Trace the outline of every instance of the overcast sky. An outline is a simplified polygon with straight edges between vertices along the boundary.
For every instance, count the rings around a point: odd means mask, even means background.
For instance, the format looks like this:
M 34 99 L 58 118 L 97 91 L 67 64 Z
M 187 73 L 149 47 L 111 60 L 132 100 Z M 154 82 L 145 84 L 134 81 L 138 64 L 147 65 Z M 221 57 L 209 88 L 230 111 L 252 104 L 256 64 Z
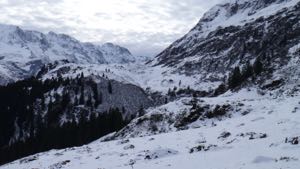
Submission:
M 179 38 L 186 33 L 196 24 L 206 10 L 222 0 L 0 0 L 0 23 L 17 25 L 27 29 L 31 29 L 46 32 L 51 31 L 68 34 L 82 41 L 89 42 L 112 42 L 126 47 L 136 55 L 155 55 L 166 47 L 175 40 Z

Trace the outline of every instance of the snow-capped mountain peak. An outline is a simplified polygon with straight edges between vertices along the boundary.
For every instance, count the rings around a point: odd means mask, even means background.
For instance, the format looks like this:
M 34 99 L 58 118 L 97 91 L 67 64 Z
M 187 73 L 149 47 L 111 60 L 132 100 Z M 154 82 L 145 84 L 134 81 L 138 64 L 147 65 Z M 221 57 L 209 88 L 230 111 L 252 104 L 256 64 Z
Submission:
M 265 70 L 272 75 L 272 70 L 278 70 L 288 63 L 289 57 L 297 58 L 299 55 L 289 55 L 289 49 L 299 45 L 299 35 L 300 0 L 227 0 L 222 3 L 212 8 L 203 16 L 195 27 L 183 37 L 176 41 L 158 55 L 151 63 L 152 65 L 169 67 L 174 72 L 189 75 L 196 75 L 200 79 L 198 83 L 211 82 L 222 82 L 226 81 L 232 70 L 237 67 L 241 69 L 245 67 L 248 62 L 252 64 L 257 60 L 262 60 Z
M 189 34 L 187 34 L 187 37 L 191 37 L 197 34 L 199 38 L 205 38 L 210 32 L 215 30 L 219 27 L 225 27 L 235 25 L 243 25 L 256 19 L 260 17 L 266 17 L 271 15 L 283 9 L 296 5 L 300 0 L 253 0 L 251 1 L 247 0 L 225 0 L 224 2 L 213 7 L 207 12 L 203 16 L 200 20 L 198 24 L 193 28 Z
M 112 43 L 106 43 L 102 45 L 101 46 L 102 52 L 104 55 L 104 57 L 108 62 L 113 63 L 126 63 L 135 62 L 136 60 L 134 56 L 133 57 L 129 50 L 123 47 L 116 45 Z
M 72 63 L 85 64 L 96 64 L 119 63 L 127 63 L 135 61 L 135 57 L 127 49 L 111 43 L 102 45 L 98 45 L 91 43 L 80 42 L 80 41 L 66 34 L 59 34 L 52 32 L 46 34 L 35 31 L 24 30 L 17 26 L 9 25 L 2 25 L 0 27 L 0 74 L 4 80 L 0 84 L 4 84 L 9 81 L 13 81 L 17 79 L 21 79 L 34 74 L 44 64 L 55 61 L 62 60 L 67 60 Z

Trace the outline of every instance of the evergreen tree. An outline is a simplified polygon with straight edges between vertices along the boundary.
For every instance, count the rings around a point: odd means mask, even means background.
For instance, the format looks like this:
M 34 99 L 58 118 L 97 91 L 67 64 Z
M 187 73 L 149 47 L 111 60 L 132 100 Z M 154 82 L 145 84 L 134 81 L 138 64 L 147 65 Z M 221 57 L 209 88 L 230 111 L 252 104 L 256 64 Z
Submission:
M 53 105 L 52 96 L 48 96 L 50 97 L 48 105 L 48 112 L 52 110 Z
M 214 96 L 217 96 L 226 92 L 226 86 L 223 82 L 222 84 L 220 84 L 216 90 L 214 92 Z
M 44 95 L 42 95 L 41 100 L 41 109 L 44 110 L 45 110 L 45 99 Z
M 70 102 L 70 96 L 68 92 L 65 92 L 63 95 L 61 104 L 64 110 L 69 104 Z
M 83 72 L 81 72 L 80 77 L 81 80 L 83 80 L 84 76 Z
M 255 75 L 259 75 L 263 70 L 263 65 L 261 61 L 260 62 L 260 58 L 257 58 L 255 62 L 254 61 L 253 70 L 255 74 Z
M 145 113 L 144 107 L 145 106 L 141 105 L 138 111 L 138 117 L 140 117 L 144 115 Z
M 164 104 L 167 104 L 168 103 L 168 99 L 169 98 L 165 97 L 164 102 Z
M 242 72 L 242 76 L 244 80 L 245 80 L 252 76 L 253 74 L 253 68 L 249 61 L 248 61 L 244 67 Z
M 103 100 L 103 95 L 101 91 L 99 92 L 98 101 L 98 105 L 102 104 Z
M 112 86 L 111 81 L 108 81 L 108 93 L 112 94 Z
M 79 103 L 78 98 L 79 97 L 75 96 L 74 101 L 74 105 L 78 105 Z
M 122 106 L 122 114 L 124 115 L 126 112 L 126 110 L 124 106 Z
M 85 103 L 84 92 L 84 85 L 82 85 L 81 88 L 81 92 L 79 100 L 79 104 L 82 105 L 86 104 Z
M 231 74 L 231 76 L 230 76 L 228 81 L 228 85 L 230 89 L 233 89 L 237 87 L 241 84 L 242 78 L 239 67 L 236 67 Z
M 94 107 L 96 107 L 100 104 L 98 91 L 97 83 L 92 82 L 92 87 L 94 102 Z
M 86 104 L 87 106 L 93 108 L 92 98 L 91 93 L 89 93 L 88 98 Z

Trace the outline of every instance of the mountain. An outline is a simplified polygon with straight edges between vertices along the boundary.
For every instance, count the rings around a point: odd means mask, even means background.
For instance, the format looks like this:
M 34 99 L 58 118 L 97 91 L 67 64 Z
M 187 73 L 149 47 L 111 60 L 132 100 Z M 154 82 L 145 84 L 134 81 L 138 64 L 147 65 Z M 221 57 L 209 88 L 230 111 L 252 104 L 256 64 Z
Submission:
M 35 77 L 0 87 L 1 96 L 0 109 L 4 112 L 0 118 L 1 143 L 0 156 L 3 163 L 29 155 L 29 156 L 9 163 L 0 167 L 4 169 L 17 168 L 159 168 L 185 168 L 190 169 L 199 168 L 241 168 L 245 169 L 260 168 L 298 168 L 300 160 L 299 150 L 300 130 L 300 84 L 300 0 L 226 0 L 208 11 L 190 32 L 175 42 L 146 64 L 139 63 L 113 64 L 92 64 L 87 62 L 81 63 L 68 60 L 55 61 L 41 67 Z M 45 151 L 54 148 L 62 150 Z M 46 152 L 30 155 L 42 151 Z M 103 46 L 112 46 L 110 43 Z
M 86 145 L 82 146 L 44 152 L 26 157 L 0 167 L 2 169 L 11 169 L 18 168 L 22 169 L 31 168 L 58 168 L 73 169 L 88 168 L 95 169 L 99 168 L 122 169 L 139 169 L 143 168 L 148 169 L 194 169 L 199 167 L 216 169 L 223 168 L 232 168 L 251 169 L 262 168 L 266 169 L 283 168 L 297 169 L 300 163 L 299 146 L 299 129 L 300 125 L 299 120 L 300 116 L 299 105 L 300 94 L 294 97 L 277 98 L 267 95 L 263 96 L 257 94 L 256 90 L 244 90 L 237 93 L 231 93 L 215 98 L 201 98 L 197 104 L 203 107 L 207 105 L 211 106 L 232 104 L 232 107 L 226 110 L 226 114 L 214 118 L 206 119 L 203 110 L 203 116 L 199 114 L 203 120 L 196 119 L 191 116 L 187 119 L 184 112 L 188 112 L 193 107 L 188 103 L 192 100 L 187 98 L 164 105 L 133 121 L 129 126 L 124 128 L 119 134 L 126 133 L 124 136 L 120 135 L 112 141 L 102 141 L 111 136 L 110 135 Z M 174 127 L 174 122 L 181 122 L 187 121 L 181 127 L 188 127 L 188 130 L 184 130 Z M 135 122 L 137 125 L 132 127 Z M 297 106 L 298 110 L 294 111 Z
M 135 61 L 135 57 L 130 53 L 128 49 L 109 43 L 101 45 L 96 45 L 92 43 L 84 43 L 79 41 L 74 38 L 64 34 L 58 34 L 51 32 L 45 34 L 35 31 L 24 30 L 17 26 L 5 25 L 0 25 L 0 73 L 1 79 L 0 84 L 5 84 L 16 80 L 35 75 L 43 65 L 52 62 L 62 60 L 66 60 L 72 63 L 85 64 L 97 64 L 120 63 L 127 63 Z
M 132 119 L 142 114 L 148 107 L 153 106 L 156 101 L 139 87 L 131 84 L 125 84 L 121 82 L 110 79 L 110 75 L 107 73 L 102 76 L 90 75 L 85 77 L 83 73 L 78 74 L 76 78 L 62 78 L 58 72 L 58 76 L 43 80 L 34 77 L 9 84 L 5 86 L 0 86 L 0 110 L 0 163 L 7 162 L 31 154 L 56 148 L 64 148 L 72 146 L 79 146 L 85 144 L 109 133 L 119 130 L 123 127 Z
M 165 50 L 160 53 L 151 63 L 151 65 L 174 68 L 173 72 L 182 73 L 188 75 L 198 75 L 202 82 L 209 81 L 224 81 L 235 67 L 243 68 L 249 61 L 252 65 L 257 59 L 262 62 L 265 72 L 271 74 L 289 64 L 293 59 L 297 60 L 299 56 L 300 32 L 299 22 L 300 16 L 299 12 L 300 6 L 299 0 L 234 0 L 227 1 L 214 7 L 204 14 L 197 25 L 187 34 L 172 44 Z M 285 75 L 280 76 L 285 77 Z
M 16 26 L 6 25 L 0 25 L 0 110 L 0 136 L 0 164 L 9 161 L 31 154 L 55 148 L 62 148 L 83 145 L 104 135 L 122 128 L 133 118 L 139 115 L 143 110 L 160 102 L 162 98 L 153 98 L 140 87 L 132 83 L 120 75 L 114 75 L 109 68 L 109 65 L 117 65 L 134 64 L 139 61 L 127 49 L 111 43 L 99 45 L 81 42 L 67 35 L 50 32 L 46 34 L 35 31 L 24 30 Z M 97 71 L 91 72 L 89 67 L 98 68 Z M 54 135 L 61 136 L 55 139 Z M 100 66 L 104 70 L 98 70 Z M 63 136 L 68 136 L 61 140 Z

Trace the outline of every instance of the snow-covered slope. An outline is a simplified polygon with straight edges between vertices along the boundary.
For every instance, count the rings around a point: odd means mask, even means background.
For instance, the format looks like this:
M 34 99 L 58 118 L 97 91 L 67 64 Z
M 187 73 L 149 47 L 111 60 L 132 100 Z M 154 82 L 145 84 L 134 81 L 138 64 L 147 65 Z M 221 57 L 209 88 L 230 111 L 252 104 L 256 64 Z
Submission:
M 300 54 L 300 28 L 299 24 L 300 14 L 300 7 L 299 0 L 271 0 L 273 1 L 259 0 L 248 1 L 246 0 L 227 0 L 221 4 L 217 5 L 207 12 L 196 26 L 186 35 L 174 43 L 146 65 L 138 63 L 131 64 L 89 65 L 80 67 L 88 69 L 92 73 L 101 75 L 105 69 L 110 69 L 112 75 L 116 80 L 120 79 L 128 83 L 132 83 L 152 91 L 161 91 L 165 93 L 170 89 L 177 88 L 190 88 L 202 91 L 209 91 L 213 90 L 223 83 L 227 83 L 229 75 L 235 67 L 239 67 L 241 71 L 246 67 L 247 63 L 254 64 L 256 60 L 260 60 L 264 68 L 264 73 L 262 79 L 257 78 L 255 83 L 264 86 L 275 80 L 281 79 L 285 84 L 294 84 L 299 83 L 299 72 L 297 68 L 300 64 L 299 60 Z
M 90 62 L 89 57 L 85 58 L 77 57 L 82 61 L 71 60 L 47 67 L 43 67 L 37 78 L 45 80 L 54 78 L 73 79 L 82 73 L 86 77 L 114 80 L 123 84 L 132 84 L 142 87 L 146 92 L 141 90 L 143 98 L 149 94 L 155 103 L 149 108 L 141 113 L 121 130 L 110 134 L 94 142 L 84 146 L 46 152 L 34 155 L 21 159 L 0 167 L 0 169 L 21 168 L 107 168 L 111 169 L 118 168 L 158 168 L 186 169 L 203 168 L 240 168 L 245 169 L 270 168 L 286 168 L 297 169 L 300 165 L 300 149 L 299 145 L 300 137 L 300 68 L 300 0 L 226 0 L 221 4 L 213 7 L 187 35 L 175 42 L 148 64 L 135 63 L 130 59 L 106 59 L 104 54 L 116 56 L 108 49 L 115 45 L 107 44 L 100 46 L 107 52 L 101 52 L 105 62 L 114 64 L 102 64 Z M 230 88 L 228 76 L 233 74 L 232 70 L 238 68 L 241 72 L 237 81 L 241 81 L 238 86 Z M 73 44 L 74 39 L 70 38 L 68 43 L 60 46 Z M 251 75 L 245 76 L 248 64 Z M 83 44 L 92 50 L 93 44 Z M 124 52 L 124 49 L 116 47 L 116 51 Z M 217 93 L 216 87 L 222 91 Z M 12 38 L 15 42 L 19 38 Z M 113 98 L 109 100 L 119 101 Z
M 151 63 L 151 65 L 157 65 L 167 67 L 177 73 L 192 76 L 197 75 L 200 82 L 221 82 L 227 79 L 232 70 L 237 67 L 241 69 L 248 63 L 253 63 L 257 60 L 261 61 L 264 67 L 266 73 L 272 74 L 274 70 L 278 70 L 287 65 L 290 59 L 299 57 L 299 48 L 297 47 L 300 42 L 300 28 L 299 24 L 300 14 L 300 0 L 230 0 L 214 7 L 204 15 L 197 25 L 187 34 L 183 37 L 175 42 L 157 56 Z M 298 51 L 294 54 L 290 54 L 292 49 Z
M 44 72 L 42 78 L 45 79 L 50 79 L 53 77 L 57 77 L 57 72 L 61 72 L 60 75 L 65 78 L 75 78 L 79 73 L 83 72 L 85 76 L 95 75 L 99 76 L 103 76 L 103 74 L 109 78 L 120 82 L 132 84 L 142 87 L 145 90 L 149 90 L 153 92 L 160 92 L 167 93 L 169 88 L 173 89 L 175 87 L 182 88 L 186 88 L 189 86 L 194 89 L 203 90 L 207 90 L 210 88 L 215 88 L 220 83 L 215 83 L 215 86 L 211 83 L 208 84 L 204 83 L 199 83 L 199 79 L 195 76 L 187 76 L 183 74 L 174 74 L 167 68 L 159 66 L 154 67 L 140 63 L 118 64 L 81 64 L 68 63 L 64 64 L 60 64 L 56 67 L 48 71 Z
M 300 145 L 299 147 L 300 135 L 299 131 L 300 127 L 300 111 L 299 94 L 293 97 L 287 96 L 276 98 L 270 96 L 257 94 L 256 90 L 244 90 L 238 93 L 228 93 L 217 98 L 202 98 L 203 102 L 208 102 L 214 104 L 221 104 L 238 102 L 240 106 L 240 110 L 230 112 L 228 117 L 222 119 L 216 118 L 212 118 L 204 124 L 202 120 L 194 122 L 191 129 L 172 132 L 138 138 L 126 138 L 118 140 L 106 142 L 99 140 L 84 146 L 65 149 L 63 150 L 55 150 L 30 156 L 0 167 L 2 169 L 17 169 L 38 168 L 42 169 L 55 168 L 68 168 L 72 169 L 87 168 L 93 169 L 102 168 L 116 169 L 115 168 L 154 169 L 179 169 L 210 168 L 214 169 L 223 168 L 230 168 L 253 169 L 262 168 L 266 169 L 283 168 L 297 169 L 300 164 Z M 165 106 L 165 110 L 179 110 L 183 105 L 174 102 Z M 243 113 L 246 109 L 249 113 Z M 145 131 L 141 127 L 139 131 Z
M 0 74 L 2 78 L 0 84 L 6 83 L 8 81 L 12 81 L 30 76 L 35 74 L 43 64 L 59 60 L 67 60 L 73 63 L 85 64 L 124 63 L 135 62 L 135 57 L 125 48 L 109 43 L 101 45 L 97 45 L 90 43 L 83 43 L 67 35 L 50 32 L 47 35 L 36 31 L 32 31 L 24 30 L 16 26 L 6 25 L 0 25 Z

